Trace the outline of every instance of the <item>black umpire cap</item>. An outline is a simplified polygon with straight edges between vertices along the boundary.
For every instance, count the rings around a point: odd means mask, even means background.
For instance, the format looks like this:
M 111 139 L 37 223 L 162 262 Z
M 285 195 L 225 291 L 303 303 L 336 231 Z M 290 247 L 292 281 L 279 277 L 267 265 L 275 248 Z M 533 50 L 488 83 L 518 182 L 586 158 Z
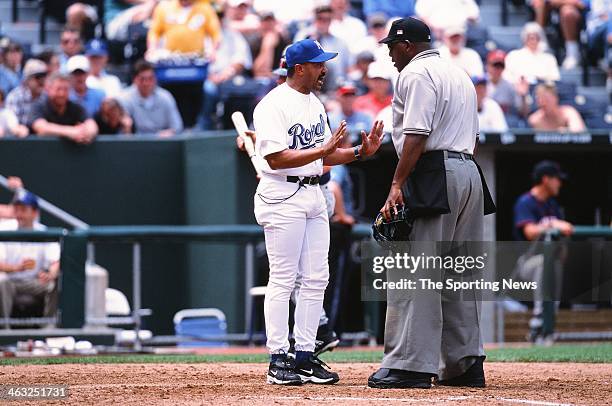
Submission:
M 429 43 L 431 40 L 431 33 L 429 28 L 423 21 L 410 17 L 399 19 L 393 22 L 387 37 L 378 42 L 385 44 L 397 41 L 407 41 L 415 43 L 422 43 L 424 42 Z

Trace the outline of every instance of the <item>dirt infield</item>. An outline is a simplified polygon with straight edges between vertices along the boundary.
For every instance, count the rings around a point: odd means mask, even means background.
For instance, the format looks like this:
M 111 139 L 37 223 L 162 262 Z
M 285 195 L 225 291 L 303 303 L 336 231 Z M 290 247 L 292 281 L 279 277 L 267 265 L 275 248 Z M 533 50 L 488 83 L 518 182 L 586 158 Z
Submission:
M 126 405 L 177 404 L 186 405 L 209 404 L 224 405 L 233 404 L 258 405 L 331 404 L 336 405 L 373 404 L 380 405 L 413 403 L 426 404 L 436 403 L 455 404 L 537 404 L 542 405 L 565 404 L 612 404 L 612 366 L 608 364 L 534 363 L 485 363 L 488 385 L 486 389 L 475 389 L 435 387 L 429 390 L 376 390 L 367 388 L 365 384 L 368 376 L 377 366 L 373 364 L 336 364 L 332 366 L 340 373 L 341 382 L 333 386 L 280 387 L 264 384 L 265 364 L 102 364 L 26 365 L 1 367 L 0 385 L 69 384 L 69 398 L 63 401 L 45 402 L 45 404 L 109 404 Z M 42 402 L 28 402 L 39 406 Z

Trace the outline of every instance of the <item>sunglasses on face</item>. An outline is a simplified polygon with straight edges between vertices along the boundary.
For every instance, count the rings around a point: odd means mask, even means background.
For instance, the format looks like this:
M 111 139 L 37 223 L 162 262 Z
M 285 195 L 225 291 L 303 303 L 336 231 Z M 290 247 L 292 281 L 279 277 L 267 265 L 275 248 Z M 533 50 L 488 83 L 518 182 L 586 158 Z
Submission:
M 35 80 L 40 80 L 38 81 L 45 79 L 47 75 L 46 73 L 40 73 L 32 76 Z
M 495 68 L 502 69 L 504 69 L 505 68 L 505 64 L 500 62 L 495 62 L 497 63 L 492 63 L 491 66 Z
M 78 43 L 79 41 L 79 39 L 72 38 L 68 38 L 66 39 L 61 39 L 61 43 L 63 44 L 74 43 Z

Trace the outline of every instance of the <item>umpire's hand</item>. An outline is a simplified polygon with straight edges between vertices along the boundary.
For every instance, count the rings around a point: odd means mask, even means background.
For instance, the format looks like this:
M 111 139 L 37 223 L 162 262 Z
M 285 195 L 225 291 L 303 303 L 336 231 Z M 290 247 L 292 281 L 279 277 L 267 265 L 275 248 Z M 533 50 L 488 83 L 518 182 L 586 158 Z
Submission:
M 389 221 L 392 217 L 397 215 L 398 211 L 398 205 L 403 206 L 404 204 L 403 195 L 400 186 L 392 184 L 390 191 L 383 207 L 380 211 L 384 215 L 385 220 Z

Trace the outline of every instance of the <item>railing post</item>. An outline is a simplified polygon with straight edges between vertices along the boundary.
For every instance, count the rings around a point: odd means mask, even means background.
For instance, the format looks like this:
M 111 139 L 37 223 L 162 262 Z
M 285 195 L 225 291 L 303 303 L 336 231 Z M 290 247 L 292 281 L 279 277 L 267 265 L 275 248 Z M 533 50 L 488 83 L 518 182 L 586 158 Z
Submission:
M 141 246 L 139 242 L 135 242 L 132 247 L 133 255 L 133 265 L 132 269 L 133 277 L 133 304 L 132 313 L 135 325 L 134 330 L 135 333 L 134 350 L 141 351 L 142 347 L 140 338 L 141 316 Z
M 252 319 L 252 311 L 253 299 L 250 293 L 251 288 L 254 286 L 254 243 L 250 240 L 245 247 L 245 321 L 245 326 L 244 330 L 249 336 L 252 332 L 251 329 L 253 320 Z M 250 341 L 253 337 L 248 337 Z
M 75 230 L 64 237 L 62 247 L 60 263 L 61 268 L 59 293 L 60 291 L 59 306 L 61 310 L 60 319 L 61 328 L 82 328 L 85 323 L 85 270 L 87 238 L 85 232 Z

